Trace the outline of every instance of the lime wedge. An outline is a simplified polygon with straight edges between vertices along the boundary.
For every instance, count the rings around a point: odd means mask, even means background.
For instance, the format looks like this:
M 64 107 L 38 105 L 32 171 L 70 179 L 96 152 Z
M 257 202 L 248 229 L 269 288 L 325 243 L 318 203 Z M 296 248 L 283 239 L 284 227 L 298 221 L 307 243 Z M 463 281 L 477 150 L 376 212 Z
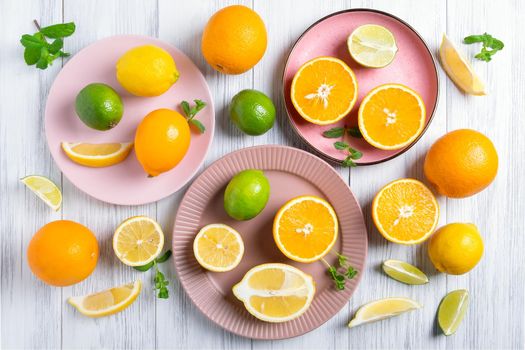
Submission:
M 411 299 L 398 297 L 400 298 L 388 298 L 374 301 L 366 304 L 360 307 L 353 318 L 348 325 L 349 329 L 359 325 L 373 322 L 396 316 L 409 311 L 421 308 L 422 305 Z
M 390 277 L 400 282 L 411 285 L 418 285 L 425 284 L 429 282 L 428 277 L 420 270 L 416 267 L 408 263 L 402 261 L 396 260 L 387 260 L 383 262 L 382 268 L 384 272 Z
M 60 189 L 49 179 L 43 176 L 35 175 L 31 175 L 25 177 L 20 180 L 24 184 L 50 207 L 57 212 L 60 209 L 62 201 L 62 195 Z
M 394 35 L 385 27 L 373 24 L 366 24 L 355 29 L 347 39 L 348 50 L 353 59 L 358 63 L 366 67 L 375 68 L 385 67 L 392 62 L 398 50 Z
M 442 300 L 438 310 L 438 322 L 445 335 L 451 335 L 455 333 L 466 313 L 469 303 L 469 294 L 467 290 L 462 289 L 450 292 Z

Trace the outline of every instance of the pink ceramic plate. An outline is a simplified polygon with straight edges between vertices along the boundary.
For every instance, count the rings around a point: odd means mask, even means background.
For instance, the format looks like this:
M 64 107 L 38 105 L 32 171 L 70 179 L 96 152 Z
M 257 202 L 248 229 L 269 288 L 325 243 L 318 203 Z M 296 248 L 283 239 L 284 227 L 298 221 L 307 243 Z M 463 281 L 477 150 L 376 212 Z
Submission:
M 145 36 L 126 35 L 110 37 L 100 40 L 85 48 L 73 57 L 62 69 L 55 80 L 48 96 L 45 114 L 45 130 L 50 151 L 59 168 L 71 182 L 81 190 L 98 199 L 110 203 L 126 205 L 136 205 L 156 201 L 173 193 L 190 181 L 204 160 L 212 140 L 214 132 L 214 109 L 212 97 L 204 77 L 188 57 L 176 48 L 162 41 Z M 154 178 L 148 178 L 132 152 L 124 162 L 105 168 L 90 168 L 75 164 L 62 152 L 60 145 L 62 141 L 99 143 L 106 142 L 126 142 L 133 141 L 136 127 L 145 115 L 158 108 L 176 109 L 181 112 L 179 105 L 182 100 L 192 101 L 197 98 L 207 102 L 207 107 L 199 113 L 198 118 L 206 127 L 206 132 L 201 135 L 192 132 L 191 145 L 184 159 L 172 170 Z M 131 48 L 146 44 L 156 45 L 168 51 L 174 59 L 180 74 L 180 79 L 163 95 L 156 97 L 137 97 L 126 92 L 116 80 L 115 65 L 120 56 Z M 98 131 L 89 128 L 80 121 L 75 112 L 75 99 L 78 92 L 86 85 L 94 82 L 102 82 L 110 85 L 121 95 L 124 105 L 124 114 L 120 123 L 114 128 L 108 131 Z
M 279 339 L 297 336 L 317 328 L 337 313 L 348 301 L 358 284 L 363 274 L 367 252 L 367 233 L 361 209 L 347 184 L 329 164 L 304 151 L 289 147 L 272 145 L 247 148 L 229 154 L 214 163 L 195 180 L 183 198 L 176 217 L 173 232 L 173 249 L 176 268 L 183 287 L 196 306 L 211 320 L 225 329 L 241 336 L 259 339 Z M 280 252 L 274 243 L 272 229 L 274 215 L 287 200 L 305 194 L 316 195 L 327 199 L 333 206 L 339 219 L 340 233 L 334 249 L 350 257 L 350 262 L 359 272 L 357 277 L 348 283 L 345 291 L 336 291 L 322 262 L 304 264 L 291 261 Z M 284 262 L 295 266 L 312 275 L 315 280 L 317 291 L 313 302 L 307 312 L 297 319 L 283 323 L 266 323 L 255 318 L 246 311 L 242 303 L 233 296 L 231 289 L 252 266 L 271 262 Z M 212 223 L 223 223 L 234 227 L 242 236 L 245 246 L 244 256 L 239 266 L 230 272 L 217 273 L 204 270 L 195 259 L 192 247 L 194 238 L 201 227 Z M 241 222 L 230 219 L 223 208 L 223 193 L 226 185 L 235 174 L 246 169 L 262 169 L 269 180 L 271 187 L 270 199 L 262 213 L 252 220 Z M 331 254 L 326 257 L 328 261 L 335 263 L 335 257 Z
M 336 126 L 357 126 L 357 110 L 363 97 L 376 86 L 387 83 L 401 83 L 419 92 L 423 99 L 427 110 L 427 123 L 421 137 L 431 121 L 438 101 L 438 75 L 435 61 L 427 45 L 418 33 L 404 21 L 388 13 L 367 9 L 351 9 L 332 14 L 316 22 L 302 34 L 292 49 L 286 63 L 283 75 L 283 91 L 286 108 L 290 121 L 298 135 L 318 153 L 331 161 L 340 162 L 346 155 L 332 146 L 335 140 L 322 137 L 322 132 Z M 296 111 L 290 99 L 290 89 L 293 78 L 299 67 L 309 60 L 320 56 L 331 56 L 340 58 L 348 64 L 355 73 L 358 81 L 358 100 L 348 117 L 338 123 L 327 126 L 318 126 L 304 120 Z M 355 28 L 364 24 L 377 24 L 388 28 L 394 35 L 399 49 L 393 62 L 385 68 L 375 69 L 361 67 L 351 59 L 347 47 L 347 38 Z M 406 148 L 393 151 L 386 151 L 375 148 L 362 139 L 349 137 L 346 141 L 363 153 L 363 157 L 355 163 L 362 165 L 367 165 L 382 162 L 393 158 L 409 149 L 419 138 Z

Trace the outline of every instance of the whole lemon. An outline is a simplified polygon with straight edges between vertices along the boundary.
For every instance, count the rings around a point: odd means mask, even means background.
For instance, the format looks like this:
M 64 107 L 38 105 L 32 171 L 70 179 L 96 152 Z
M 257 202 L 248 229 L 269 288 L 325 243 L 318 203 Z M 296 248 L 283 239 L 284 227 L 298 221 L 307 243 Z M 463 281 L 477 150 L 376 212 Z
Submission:
M 131 49 L 121 56 L 116 65 L 116 75 L 119 82 L 127 91 L 134 95 L 147 97 L 158 96 L 166 92 L 179 78 L 179 73 L 172 57 L 167 51 L 159 47 L 152 45 L 143 45 Z
M 98 243 L 93 233 L 86 227 L 78 223 L 67 220 L 58 220 L 47 224 L 35 233 L 28 246 L 27 255 L 29 266 L 34 275 L 46 283 L 55 286 L 67 286 L 80 282 L 89 276 L 95 268 L 99 257 L 99 248 Z
M 167 109 L 158 109 L 147 114 L 139 125 L 136 131 L 134 145 L 137 158 L 140 163 L 148 175 L 152 177 L 172 169 L 183 159 L 189 149 L 191 136 L 188 123 L 184 117 L 179 113 L 173 110 Z
M 436 269 L 442 272 L 455 275 L 463 274 L 473 269 L 482 257 L 484 248 L 483 241 L 476 226 L 469 223 L 452 223 L 439 228 L 431 238 L 429 243 L 428 250 L 429 257 Z
M 264 23 L 259 15 L 254 11 L 246 6 L 238 5 L 232 5 L 224 8 L 215 13 L 209 20 L 203 31 L 201 46 L 202 52 L 205 59 L 214 69 L 222 73 L 229 74 L 240 74 L 250 69 L 258 63 L 265 53 L 267 45 L 267 33 Z
M 476 194 L 488 186 L 496 176 L 498 168 L 498 156 L 495 148 L 490 139 L 478 131 L 467 129 L 461 129 L 447 133 L 435 142 L 428 151 L 424 164 L 424 173 L 427 178 L 436 188 L 438 192 L 448 197 L 457 198 L 467 197 Z

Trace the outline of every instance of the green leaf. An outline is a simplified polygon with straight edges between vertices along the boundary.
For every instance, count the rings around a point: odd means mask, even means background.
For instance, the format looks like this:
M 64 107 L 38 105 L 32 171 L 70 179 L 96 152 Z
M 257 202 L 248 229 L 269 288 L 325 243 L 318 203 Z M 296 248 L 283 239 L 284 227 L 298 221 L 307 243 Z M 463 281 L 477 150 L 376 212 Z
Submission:
M 55 39 L 67 37 L 71 35 L 75 32 L 76 27 L 74 23 L 70 22 L 71 23 L 56 24 L 41 28 L 40 31 L 44 35 L 49 38 Z
M 196 127 L 201 134 L 205 132 L 205 127 L 199 120 L 195 119 L 190 119 L 189 122 Z
M 37 37 L 33 36 L 35 35 L 23 34 L 20 40 L 20 43 L 26 48 L 35 48 L 39 49 L 45 46 L 46 42 L 42 40 Z
M 196 105 L 195 108 L 195 114 L 197 113 L 205 107 L 206 107 L 206 103 L 203 101 L 199 99 L 195 99 L 194 101 Z
M 466 44 L 471 44 L 480 42 L 484 42 L 484 40 L 485 40 L 483 35 L 471 35 L 464 38 L 463 41 Z
M 133 268 L 136 270 L 143 272 L 147 271 L 153 267 L 154 265 L 154 261 L 151 261 L 150 263 L 140 266 L 134 266 Z
M 158 292 L 157 297 L 161 299 L 168 299 L 169 297 L 169 292 L 167 288 L 161 288 Z
M 182 101 L 181 104 L 181 106 L 186 116 L 186 117 L 191 118 L 190 111 L 190 107 L 188 102 L 186 101 Z
M 58 38 L 60 39 L 55 39 L 52 43 L 47 46 L 48 49 L 51 54 L 55 54 L 59 52 L 63 47 L 64 41 L 63 43 L 63 39 Z
M 344 132 L 344 127 L 335 127 L 328 130 L 324 131 L 322 135 L 327 138 L 338 138 L 343 136 Z
M 33 65 L 37 63 L 40 57 L 40 48 L 38 48 L 26 47 L 24 51 L 24 59 L 27 65 Z
M 59 53 L 60 57 L 69 57 L 70 55 L 70 53 L 65 53 L 67 52 L 60 51 Z
M 349 146 L 346 142 L 338 141 L 334 143 L 334 147 L 339 150 L 344 150 L 348 148 Z
M 338 262 L 340 267 L 344 267 L 346 265 L 347 257 L 343 255 L 339 254 L 338 255 Z
M 353 161 L 351 157 L 352 156 L 349 156 L 342 161 L 342 166 L 345 167 L 355 167 L 357 166 Z
M 350 147 L 349 150 L 350 155 L 351 159 L 356 160 L 360 159 L 363 156 L 362 152 L 359 151 L 355 149 Z
M 501 40 L 494 38 L 492 43 L 491 48 L 495 50 L 500 50 L 504 48 L 504 44 Z
M 167 250 L 163 255 L 155 259 L 157 263 L 163 263 L 167 261 L 171 256 L 172 255 L 172 251 L 171 250 Z
M 487 33 L 480 35 L 471 35 L 464 38 L 464 44 L 482 43 L 483 45 L 480 52 L 473 57 L 483 61 L 487 62 L 491 61 L 493 55 L 504 48 L 504 45 L 502 41 L 494 37 Z M 489 47 L 492 50 L 488 50 Z
M 49 64 L 49 59 L 48 61 L 49 56 L 49 52 L 48 52 L 47 48 L 43 47 L 40 50 L 40 57 L 36 64 L 36 67 L 43 70 L 47 68 Z
M 357 138 L 361 138 L 363 137 L 358 127 L 351 127 L 347 128 L 347 131 L 350 136 Z

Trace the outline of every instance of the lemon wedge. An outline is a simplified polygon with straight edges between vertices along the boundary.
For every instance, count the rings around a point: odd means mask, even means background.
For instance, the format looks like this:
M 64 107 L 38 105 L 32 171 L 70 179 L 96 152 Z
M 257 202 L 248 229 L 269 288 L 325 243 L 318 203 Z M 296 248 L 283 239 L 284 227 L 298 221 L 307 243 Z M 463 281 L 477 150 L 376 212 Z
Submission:
M 193 248 L 195 257 L 201 266 L 211 271 L 221 272 L 233 270 L 241 261 L 244 251 L 244 245 L 240 234 L 232 228 L 223 224 L 210 224 L 201 229 L 195 238 Z
M 259 319 L 268 322 L 285 322 L 296 318 L 302 315 L 309 307 L 315 295 L 315 282 L 311 276 L 292 266 L 286 264 L 276 263 L 257 265 L 247 272 L 242 280 L 233 287 L 233 292 L 236 297 L 243 302 L 248 312 Z
M 31 175 L 25 177 L 20 180 L 25 185 L 51 208 L 56 211 L 60 209 L 62 201 L 62 195 L 60 189 L 49 179 L 43 176 L 35 175 Z
M 406 298 L 387 298 L 368 303 L 360 307 L 353 318 L 347 326 L 350 328 L 360 325 L 382 320 L 388 318 L 399 315 L 406 312 L 421 308 L 423 306 L 412 299 Z
M 398 49 L 394 35 L 386 28 L 382 26 L 373 24 L 366 24 L 355 29 L 347 39 L 347 44 L 350 55 L 356 62 L 363 66 L 371 68 L 381 68 L 387 66 L 393 61 Z
M 122 162 L 130 153 L 133 147 L 133 143 L 129 142 L 125 143 L 102 143 L 98 144 L 84 143 L 76 143 L 62 142 L 62 149 L 71 160 L 78 164 L 90 167 L 107 167 Z
M 145 216 L 136 216 L 128 219 L 121 223 L 116 230 L 113 237 L 113 248 L 116 255 L 123 263 L 129 266 L 140 266 L 148 264 L 156 258 L 162 250 L 164 243 L 164 236 L 160 225 L 154 220 Z
M 462 321 L 467 311 L 469 303 L 469 294 L 467 290 L 462 289 L 460 290 L 456 290 L 449 293 L 444 297 L 440 304 L 438 311 L 438 322 L 444 334 L 448 336 L 454 334 Z
M 462 90 L 467 94 L 476 95 L 486 95 L 484 84 L 474 71 L 471 65 L 459 51 L 455 47 L 445 34 L 443 34 L 442 42 L 439 49 L 440 60 L 443 68 L 451 80 Z
M 133 283 L 123 285 L 93 294 L 82 296 L 68 298 L 68 303 L 75 307 L 81 314 L 91 317 L 100 317 L 115 314 L 125 309 L 134 302 L 140 293 L 141 292 L 142 284 L 141 280 L 138 280 Z

